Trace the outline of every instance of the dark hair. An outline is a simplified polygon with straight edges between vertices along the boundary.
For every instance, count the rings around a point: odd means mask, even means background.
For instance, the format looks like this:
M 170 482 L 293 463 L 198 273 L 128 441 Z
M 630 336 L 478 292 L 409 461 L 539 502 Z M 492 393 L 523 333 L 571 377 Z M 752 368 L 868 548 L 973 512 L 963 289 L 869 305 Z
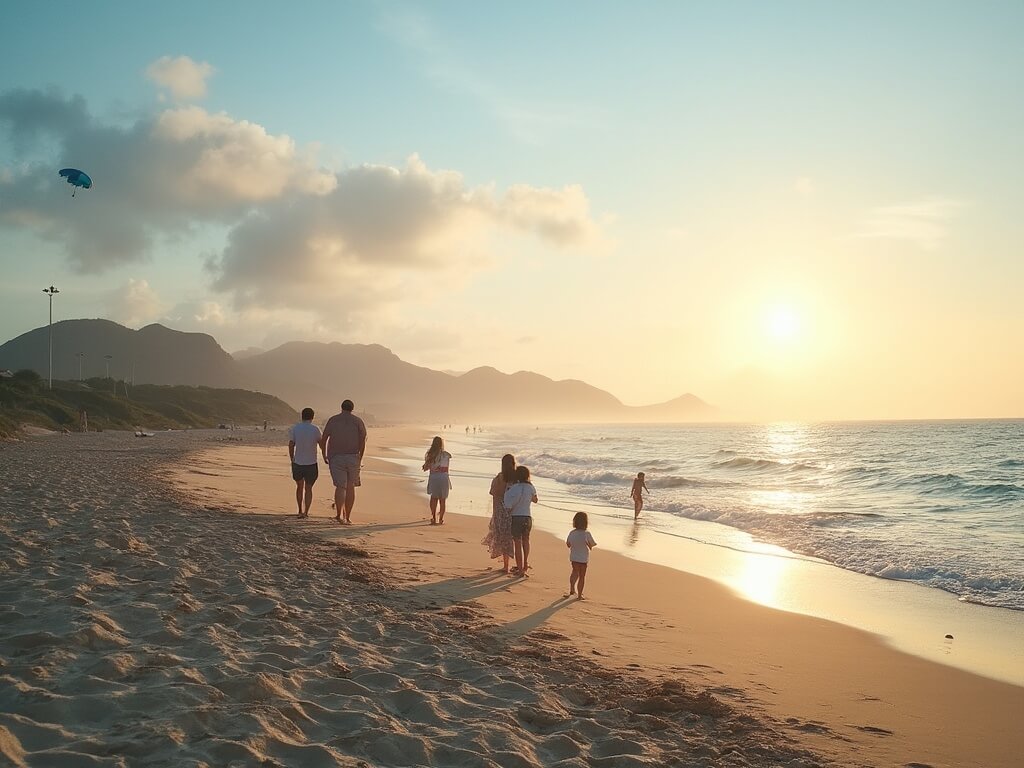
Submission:
M 521 483 L 528 483 L 530 480 L 530 470 L 524 465 L 518 465 L 515 471 L 516 482 Z
M 353 400 L 347 399 L 342 402 L 341 408 L 344 411 L 350 412 L 354 410 L 354 405 Z
M 516 464 L 514 456 L 511 454 L 506 454 L 502 457 L 501 464 L 501 475 L 506 483 L 513 483 L 516 478 Z
M 586 530 L 588 526 L 588 517 L 587 513 L 581 511 L 576 513 L 573 518 L 573 528 L 577 530 Z
M 315 416 L 313 408 L 307 407 L 301 410 L 301 416 L 302 420 L 312 420 Z
M 444 450 L 444 445 L 442 437 L 436 436 L 432 439 L 432 443 L 425 455 L 425 463 L 432 464 L 440 455 Z

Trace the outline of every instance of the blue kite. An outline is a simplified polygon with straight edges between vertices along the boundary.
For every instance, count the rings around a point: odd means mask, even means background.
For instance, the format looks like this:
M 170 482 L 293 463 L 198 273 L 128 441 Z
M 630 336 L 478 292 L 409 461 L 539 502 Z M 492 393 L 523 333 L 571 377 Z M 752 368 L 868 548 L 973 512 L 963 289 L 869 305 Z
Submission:
M 78 169 L 70 168 L 66 168 L 59 171 L 59 176 L 64 177 L 68 183 L 75 187 L 72 196 L 74 197 L 78 187 L 86 189 L 92 188 L 92 180 L 86 173 Z

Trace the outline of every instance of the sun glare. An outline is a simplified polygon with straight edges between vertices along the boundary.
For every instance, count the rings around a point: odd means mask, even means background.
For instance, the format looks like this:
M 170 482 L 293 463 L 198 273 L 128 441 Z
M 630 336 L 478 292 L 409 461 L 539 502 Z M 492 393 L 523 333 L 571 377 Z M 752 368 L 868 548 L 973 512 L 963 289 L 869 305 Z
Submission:
M 790 307 L 782 306 L 777 306 L 770 309 L 767 314 L 765 327 L 769 336 L 776 341 L 787 342 L 796 338 L 800 330 L 800 324 L 798 316 Z

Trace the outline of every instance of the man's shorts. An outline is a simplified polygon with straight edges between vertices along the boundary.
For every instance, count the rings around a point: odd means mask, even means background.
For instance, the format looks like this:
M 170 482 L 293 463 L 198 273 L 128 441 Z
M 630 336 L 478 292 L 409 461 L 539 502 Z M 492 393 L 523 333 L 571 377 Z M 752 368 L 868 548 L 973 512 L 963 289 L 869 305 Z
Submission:
M 361 485 L 360 474 L 360 459 L 358 454 L 337 454 L 330 457 L 329 466 L 334 486 L 340 488 L 357 487 Z
M 292 476 L 294 481 L 305 481 L 308 485 L 312 486 L 318 478 L 318 464 L 304 465 L 297 464 L 292 462 Z
M 511 535 L 513 539 L 517 539 L 522 538 L 532 530 L 532 516 L 511 516 Z

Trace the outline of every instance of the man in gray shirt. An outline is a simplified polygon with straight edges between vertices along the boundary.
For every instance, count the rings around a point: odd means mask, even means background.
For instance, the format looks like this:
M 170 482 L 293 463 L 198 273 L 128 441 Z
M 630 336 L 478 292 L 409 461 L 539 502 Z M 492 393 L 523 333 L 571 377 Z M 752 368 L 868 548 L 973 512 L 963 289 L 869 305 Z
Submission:
M 342 411 L 329 419 L 324 427 L 319 444 L 325 461 L 329 468 L 335 488 L 335 498 L 336 520 L 343 525 L 351 525 L 351 514 L 355 499 L 355 488 L 361 485 L 360 469 L 365 449 L 367 434 L 363 420 L 353 414 L 354 403 L 347 399 L 342 404 Z

